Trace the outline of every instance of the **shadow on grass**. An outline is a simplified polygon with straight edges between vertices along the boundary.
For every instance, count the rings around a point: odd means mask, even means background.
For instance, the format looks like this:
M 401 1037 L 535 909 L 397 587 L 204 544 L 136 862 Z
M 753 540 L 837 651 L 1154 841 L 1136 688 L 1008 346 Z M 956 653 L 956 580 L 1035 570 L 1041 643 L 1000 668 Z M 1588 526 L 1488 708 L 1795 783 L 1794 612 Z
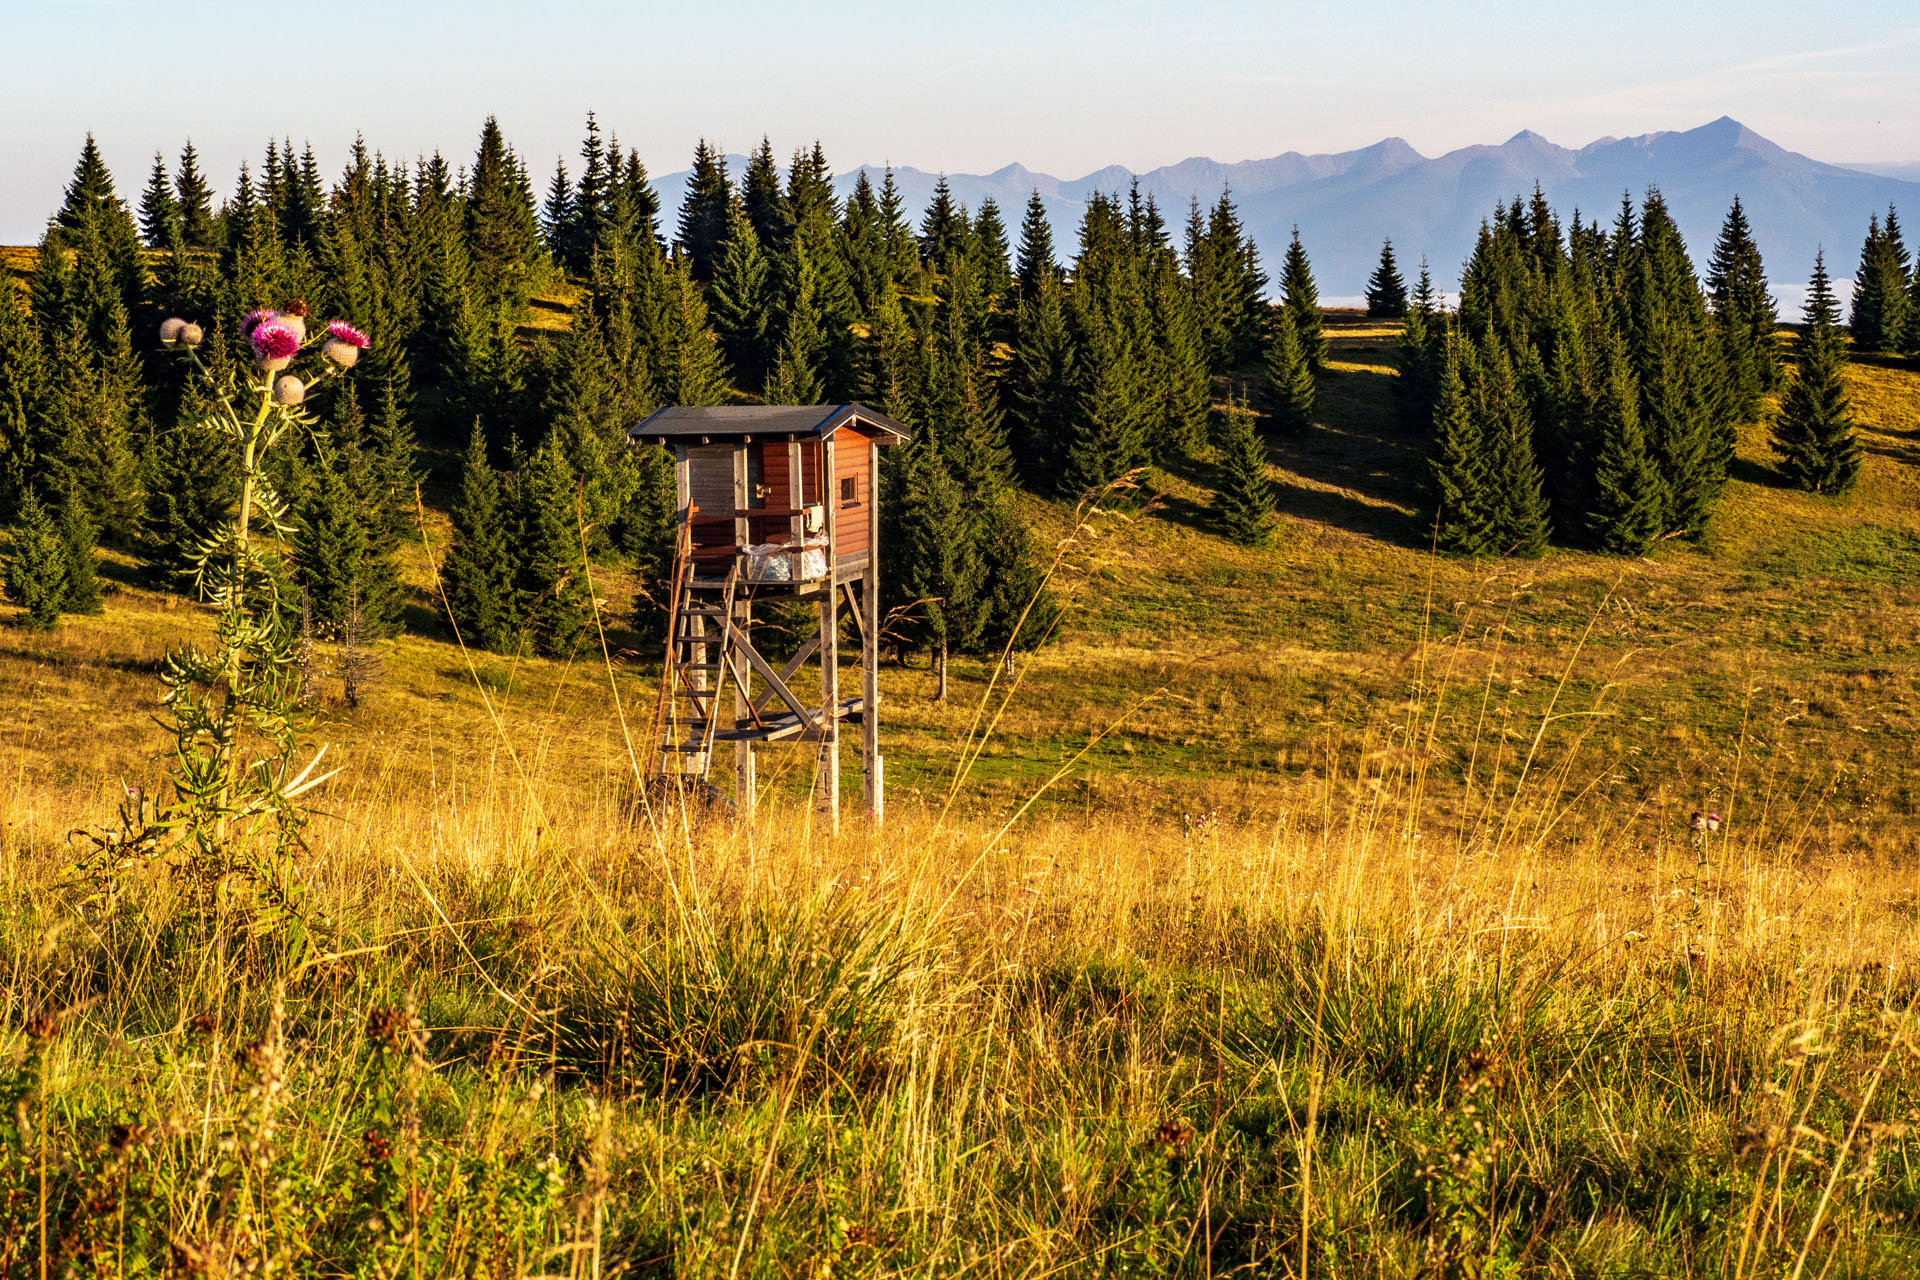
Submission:
M 127 654 L 77 654 L 59 648 L 20 642 L 35 640 L 47 640 L 56 636 L 59 629 L 44 630 L 31 627 L 22 613 L 0 621 L 0 660 L 15 659 L 42 666 L 102 670 L 149 676 L 158 674 L 165 660 L 163 655 L 143 657 Z

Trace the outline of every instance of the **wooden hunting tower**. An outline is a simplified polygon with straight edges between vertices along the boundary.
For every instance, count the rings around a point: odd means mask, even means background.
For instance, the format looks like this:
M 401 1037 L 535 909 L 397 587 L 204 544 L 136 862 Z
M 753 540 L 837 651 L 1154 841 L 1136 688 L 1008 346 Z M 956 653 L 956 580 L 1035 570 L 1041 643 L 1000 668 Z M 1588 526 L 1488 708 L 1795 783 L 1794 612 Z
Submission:
M 668 635 L 655 731 L 658 775 L 706 780 L 719 744 L 734 745 L 736 806 L 749 812 L 755 800 L 755 743 L 791 740 L 818 742 L 816 798 L 838 823 L 840 724 L 850 721 L 860 725 L 865 804 L 877 822 L 884 808 L 883 763 L 878 746 L 879 522 L 878 485 L 881 447 L 907 438 L 902 425 L 859 404 L 832 406 L 670 407 L 657 412 L 629 432 L 636 445 L 671 448 L 674 455 L 678 517 Z M 817 601 L 819 629 L 778 669 L 759 652 L 753 641 L 754 603 Z M 838 640 L 842 594 L 860 640 L 861 688 L 857 697 L 841 697 Z M 818 699 L 799 697 L 790 683 L 818 655 Z M 732 711 L 721 710 L 730 681 Z

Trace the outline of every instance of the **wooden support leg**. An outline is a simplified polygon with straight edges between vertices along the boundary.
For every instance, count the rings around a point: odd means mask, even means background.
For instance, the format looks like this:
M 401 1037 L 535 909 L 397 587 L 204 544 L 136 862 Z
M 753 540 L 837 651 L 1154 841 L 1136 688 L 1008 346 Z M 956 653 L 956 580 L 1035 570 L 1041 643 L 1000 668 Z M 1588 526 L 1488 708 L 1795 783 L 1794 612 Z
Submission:
M 820 606 L 820 652 L 821 672 L 820 679 L 822 718 L 820 727 L 821 737 L 818 768 L 819 782 L 817 797 L 820 808 L 830 816 L 831 830 L 837 834 L 839 813 L 839 745 L 837 635 L 838 591 L 830 584 Z
M 862 608 L 865 623 L 862 636 L 862 739 L 863 803 L 874 825 L 879 826 L 884 818 L 884 762 L 879 751 L 879 697 L 877 683 L 879 623 L 879 604 L 876 567 L 870 567 L 862 586 Z
M 693 714 L 712 714 L 714 698 L 708 692 L 714 687 L 709 672 L 700 668 L 713 662 L 712 650 L 704 639 L 707 632 L 706 617 L 699 615 L 689 615 L 687 630 L 689 634 L 700 638 L 687 646 L 689 661 L 695 668 L 691 673 L 694 690 L 709 695 L 692 701 Z M 682 753 L 678 773 L 705 776 L 706 761 L 699 755 Z M 704 705 L 709 709 L 703 713 L 697 710 Z M 683 732 L 682 741 L 690 740 Z
M 757 790 L 755 753 L 753 744 L 749 739 L 736 742 L 734 755 L 736 812 L 743 817 L 751 817 L 755 810 Z M 750 671 L 737 669 L 745 664 L 736 664 L 734 707 L 735 728 L 743 728 L 751 723 L 752 711 Z M 735 605 L 735 621 L 741 637 L 751 642 L 751 603 L 742 599 Z

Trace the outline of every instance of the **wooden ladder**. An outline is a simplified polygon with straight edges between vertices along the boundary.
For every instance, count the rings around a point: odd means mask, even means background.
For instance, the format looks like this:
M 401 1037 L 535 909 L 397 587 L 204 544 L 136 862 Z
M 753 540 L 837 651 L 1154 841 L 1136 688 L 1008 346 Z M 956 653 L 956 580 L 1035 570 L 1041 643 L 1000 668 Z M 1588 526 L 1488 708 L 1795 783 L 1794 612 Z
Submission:
M 711 771 L 713 742 L 721 713 L 721 700 L 729 668 L 730 636 L 739 576 L 736 562 L 718 595 L 696 594 L 693 584 L 695 568 L 691 555 L 678 555 L 671 599 L 669 633 L 656 718 L 657 748 L 656 776 L 705 781 Z M 703 672 L 714 678 L 702 689 L 696 677 Z

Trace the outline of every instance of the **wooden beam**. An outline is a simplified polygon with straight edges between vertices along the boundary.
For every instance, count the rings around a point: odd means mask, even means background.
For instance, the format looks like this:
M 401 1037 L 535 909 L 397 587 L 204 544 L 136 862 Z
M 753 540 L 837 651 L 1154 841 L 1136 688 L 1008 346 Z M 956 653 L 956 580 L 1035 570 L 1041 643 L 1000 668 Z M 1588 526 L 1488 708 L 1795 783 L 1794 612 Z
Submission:
M 856 624 L 856 632 L 861 641 L 863 654 L 866 647 L 867 627 L 861 602 L 854 592 L 852 581 L 847 581 L 840 584 L 846 595 L 848 612 Z
M 789 516 L 790 539 L 796 543 L 802 540 L 805 534 L 804 505 L 804 481 L 802 447 L 797 438 L 790 438 L 788 442 Z
M 729 623 L 726 633 L 727 639 L 758 673 L 766 680 L 773 691 L 796 713 L 804 717 L 813 718 L 819 714 L 815 709 L 807 707 L 802 703 L 766 660 L 738 630 Z
M 732 521 L 734 546 L 742 554 L 751 541 L 748 512 L 749 506 L 747 444 L 736 444 L 731 452 L 733 503 Z
M 754 747 L 751 741 L 742 739 L 736 743 L 734 754 L 736 812 L 750 816 L 754 811 L 757 797 Z M 728 654 L 735 686 L 734 711 L 736 729 L 743 727 L 746 721 L 758 722 L 759 718 L 752 705 L 749 673 L 740 670 L 736 647 L 729 645 L 722 648 Z M 734 604 L 734 616 L 728 620 L 731 632 L 746 643 L 751 633 L 751 602 L 743 597 Z M 736 490 L 740 487 L 743 468 L 736 466 Z
M 867 561 L 863 577 L 864 611 L 860 633 L 862 645 L 862 705 L 861 728 L 863 802 L 873 823 L 878 826 L 884 819 L 884 761 L 879 748 L 877 671 L 881 623 L 880 606 L 880 483 L 881 447 L 877 439 L 869 442 L 869 519 Z
M 826 593 L 820 605 L 820 689 L 822 710 L 830 716 L 838 701 L 837 623 L 838 619 L 838 500 L 832 491 L 836 483 L 836 447 L 832 434 L 824 439 L 820 498 L 826 515 L 827 567 Z M 832 718 L 818 728 L 822 736 L 818 760 L 819 803 L 829 816 L 829 830 L 837 835 L 839 827 L 839 739 L 837 718 Z
M 802 646 L 782 667 L 779 673 L 781 681 L 788 681 L 817 650 L 819 646 L 819 639 L 817 635 L 808 639 Z M 759 694 L 753 704 L 756 711 L 762 708 L 774 695 L 774 690 L 770 687 Z

